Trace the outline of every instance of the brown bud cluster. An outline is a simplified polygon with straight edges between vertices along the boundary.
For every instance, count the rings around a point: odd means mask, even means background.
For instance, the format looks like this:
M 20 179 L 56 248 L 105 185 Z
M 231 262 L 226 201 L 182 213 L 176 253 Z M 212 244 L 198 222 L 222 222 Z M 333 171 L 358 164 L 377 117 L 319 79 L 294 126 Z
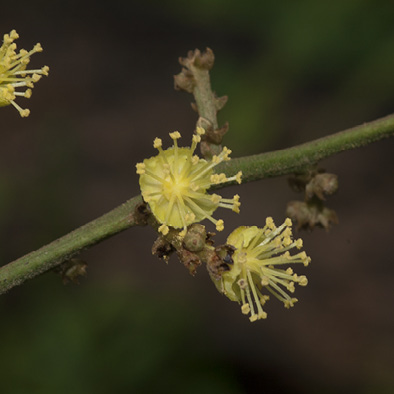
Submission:
M 198 267 L 205 263 L 209 273 L 213 278 L 220 279 L 222 274 L 230 269 L 233 263 L 232 256 L 235 250 L 231 245 L 223 245 L 215 248 L 213 238 L 216 233 L 207 232 L 204 225 L 199 224 L 194 224 L 189 227 L 185 237 L 179 237 L 179 231 L 172 228 L 166 236 L 160 235 L 154 243 L 152 249 L 152 253 L 156 255 L 160 258 L 168 262 L 171 254 L 175 252 L 180 261 L 188 270 L 191 275 L 195 275 Z
M 331 195 L 338 189 L 338 180 L 337 175 L 318 171 L 307 172 L 309 173 L 298 174 L 288 180 L 290 185 L 296 192 L 304 192 L 304 201 L 292 201 L 288 203 L 286 213 L 293 221 L 297 223 L 297 229 L 313 229 L 316 225 L 327 230 L 334 224 L 338 224 L 338 218 L 335 211 L 325 206 L 326 196 Z

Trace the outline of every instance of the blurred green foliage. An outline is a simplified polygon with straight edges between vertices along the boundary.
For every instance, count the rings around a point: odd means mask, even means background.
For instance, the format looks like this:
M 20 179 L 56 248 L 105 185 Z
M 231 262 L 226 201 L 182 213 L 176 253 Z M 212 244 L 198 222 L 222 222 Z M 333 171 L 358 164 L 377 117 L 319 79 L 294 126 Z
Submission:
M 135 393 L 143 392 L 156 393 L 239 393 L 239 387 L 231 368 L 218 357 L 208 353 L 209 347 L 201 345 L 198 326 L 198 314 L 195 310 L 191 313 L 187 300 L 169 292 L 165 294 L 148 294 L 122 285 L 96 286 L 85 286 L 80 290 L 70 287 L 62 287 L 58 278 L 51 274 L 44 280 L 39 280 L 26 291 L 22 291 L 22 300 L 6 305 L 3 296 L 0 306 L 3 323 L 0 328 L 1 350 L 0 368 L 2 377 L 0 387 L 1 393 L 26 394 L 67 394 L 71 392 L 76 394 Z M 44 286 L 45 293 L 39 291 Z

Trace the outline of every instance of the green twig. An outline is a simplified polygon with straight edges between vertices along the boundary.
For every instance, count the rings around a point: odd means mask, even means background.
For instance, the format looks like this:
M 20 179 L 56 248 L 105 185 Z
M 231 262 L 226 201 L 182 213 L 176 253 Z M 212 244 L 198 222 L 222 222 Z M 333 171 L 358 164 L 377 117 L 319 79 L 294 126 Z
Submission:
M 4 293 L 10 289 L 28 280 L 59 265 L 68 260 L 82 250 L 100 242 L 109 237 L 139 223 L 138 216 L 135 211 L 137 206 L 143 202 L 141 196 L 136 196 L 104 215 L 94 220 L 45 246 L 22 257 L 0 268 L 0 294 Z
M 197 126 L 201 127 L 206 131 L 200 146 L 203 157 L 208 159 L 215 155 L 219 154 L 222 149 L 221 144 L 223 137 L 228 130 L 228 123 L 225 123 L 223 127 L 219 127 L 217 117 L 217 113 L 223 108 L 227 101 L 227 96 L 217 97 L 211 87 L 210 75 L 209 72 L 213 67 L 215 58 L 212 50 L 208 48 L 203 52 L 197 49 L 188 53 L 187 57 L 179 59 L 180 64 L 184 67 L 180 73 L 174 76 L 175 88 L 193 94 L 195 101 L 192 105 L 199 115 Z
M 291 148 L 242 158 L 234 159 L 219 166 L 217 170 L 231 177 L 241 169 L 243 173 L 243 183 L 265 178 L 300 172 L 315 164 L 320 160 L 342 151 L 363 146 L 394 134 L 394 114 L 387 117 L 323 138 Z M 112 211 L 47 245 L 0 268 L 0 295 L 29 279 L 60 265 L 84 249 L 94 245 L 111 236 L 133 226 L 145 224 L 137 209 L 142 202 L 141 196 L 137 196 L 126 202 Z M 216 113 L 224 106 L 227 97 L 217 98 L 211 89 L 209 74 L 214 62 L 214 56 L 212 50 L 208 49 L 203 53 L 198 50 L 189 52 L 188 56 L 179 60 L 184 67 L 179 75 L 175 76 L 175 86 L 193 94 L 196 101 L 196 108 L 200 116 L 198 124 L 206 129 L 206 138 L 201 145 L 203 156 L 211 156 L 220 152 L 222 138 L 228 127 L 218 128 Z
M 394 135 L 394 115 L 390 115 L 383 118 L 343 131 L 306 143 L 286 149 L 264 153 L 236 159 L 223 163 L 217 168 L 217 172 L 222 171 L 229 175 L 235 173 L 241 169 L 243 173 L 243 182 L 248 182 L 261 179 L 266 178 L 301 172 L 312 167 L 321 160 L 344 151 L 365 146 L 369 144 Z
M 394 114 L 384 118 L 341 132 L 297 146 L 272 152 L 235 159 L 225 163 L 217 170 L 225 172 L 228 177 L 240 170 L 243 170 L 243 182 L 249 182 L 265 178 L 289 174 L 302 171 L 321 160 L 340 152 L 364 146 L 390 136 L 394 136 Z M 135 209 L 143 200 L 138 196 L 129 200 L 112 211 L 47 245 L 0 268 L 0 294 L 26 281 L 63 263 L 82 250 L 96 244 L 109 237 L 136 225 L 144 224 L 139 219 Z

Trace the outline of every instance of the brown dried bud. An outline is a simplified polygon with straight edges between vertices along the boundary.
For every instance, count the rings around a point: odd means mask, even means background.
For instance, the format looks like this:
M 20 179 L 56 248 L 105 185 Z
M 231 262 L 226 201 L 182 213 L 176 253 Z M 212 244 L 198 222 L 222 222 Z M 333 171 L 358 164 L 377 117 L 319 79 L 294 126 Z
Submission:
M 146 203 L 142 201 L 142 202 L 136 205 L 134 211 L 134 219 L 135 223 L 142 226 L 143 225 L 147 225 L 148 218 L 151 213 L 149 207 Z
M 193 51 L 189 51 L 186 58 L 179 58 L 179 63 L 185 67 L 189 68 L 193 66 L 202 69 L 209 70 L 213 68 L 214 62 L 214 56 L 213 52 L 210 48 L 206 48 L 205 52 L 201 52 L 198 48 Z
M 168 261 L 171 253 L 175 251 L 175 249 L 170 243 L 166 241 L 163 237 L 159 236 L 154 243 L 152 247 L 152 254 L 156 255 L 161 259 L 165 260 L 167 263 Z
M 182 71 L 178 74 L 174 76 L 174 86 L 175 90 L 183 90 L 189 93 L 193 93 L 194 88 L 196 83 L 193 75 L 192 72 L 187 69 L 183 68 L 182 67 Z
M 189 271 L 189 272 L 193 277 L 196 273 L 196 271 L 198 267 L 202 265 L 201 259 L 195 254 L 185 249 L 177 250 L 177 254 L 180 260 Z
M 217 111 L 219 111 L 224 107 L 228 100 L 228 96 L 224 96 L 220 97 L 215 97 L 215 107 Z
M 338 187 L 338 179 L 337 175 L 328 173 L 320 173 L 316 174 L 306 186 L 305 191 L 305 196 L 306 200 L 310 200 L 315 195 L 321 200 L 325 200 L 325 195 L 330 195 L 337 191 Z
M 293 201 L 288 203 L 286 212 L 287 216 L 297 224 L 297 230 L 304 229 L 312 230 L 316 226 L 318 226 L 329 230 L 332 224 L 338 224 L 338 218 L 336 212 L 324 206 L 321 201 L 315 199 L 311 202 Z
M 202 141 L 200 144 L 200 148 L 201 154 L 205 159 L 210 160 L 215 155 L 219 155 L 222 150 L 222 149 L 221 145 L 217 145 L 210 143 L 206 141 Z
M 216 280 L 220 279 L 221 275 L 226 271 L 230 270 L 230 266 L 234 264 L 233 263 L 232 256 L 235 250 L 233 246 L 226 244 L 227 245 L 222 245 L 215 248 L 214 252 L 207 261 L 207 269 L 211 277 Z
M 217 145 L 221 144 L 222 140 L 224 136 L 228 131 L 229 129 L 229 125 L 227 121 L 221 128 L 208 132 L 204 135 L 206 141 Z

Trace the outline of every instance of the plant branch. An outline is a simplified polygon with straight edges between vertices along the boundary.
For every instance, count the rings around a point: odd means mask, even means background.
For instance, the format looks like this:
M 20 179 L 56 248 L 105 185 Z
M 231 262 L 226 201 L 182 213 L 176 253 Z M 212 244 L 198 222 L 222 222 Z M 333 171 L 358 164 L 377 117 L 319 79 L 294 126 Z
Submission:
M 233 174 L 242 169 L 243 175 L 242 179 L 243 183 L 271 177 L 303 172 L 307 169 L 312 167 L 320 161 L 331 156 L 344 151 L 365 146 L 369 144 L 394 135 L 394 114 L 377 120 L 321 138 L 300 145 L 285 149 L 234 159 L 219 165 L 217 171 L 223 171 L 228 175 Z
M 199 118 L 197 122 L 197 126 L 201 127 L 206 131 L 200 146 L 202 156 L 208 159 L 215 155 L 219 154 L 222 148 L 221 144 L 223 137 L 228 130 L 228 122 L 224 126 L 219 128 L 217 117 L 217 113 L 223 108 L 227 101 L 227 96 L 217 97 L 212 90 L 209 71 L 213 68 L 215 58 L 212 50 L 208 48 L 203 52 L 197 49 L 188 53 L 187 57 L 179 59 L 179 63 L 184 67 L 179 74 L 174 76 L 175 89 L 182 90 L 193 94 L 195 101 L 191 106 L 199 113 Z
M 136 209 L 142 202 L 141 196 L 136 196 L 109 212 L 47 245 L 20 258 L 0 268 L 0 294 L 4 293 L 27 280 L 32 278 L 57 266 L 68 260 L 81 251 L 102 241 L 107 238 L 120 232 L 134 225 L 141 224 L 138 213 Z
M 366 145 L 394 135 L 394 114 L 369 123 L 297 146 L 286 149 L 230 160 L 219 166 L 218 171 L 224 171 L 228 177 L 242 169 L 244 183 L 265 178 L 284 175 L 302 171 L 315 164 L 321 160 L 343 151 L 361 147 Z M 113 235 L 125 230 L 130 227 L 145 224 L 138 212 L 138 208 L 142 202 L 141 196 L 136 196 L 113 210 L 49 244 L 14 261 L 0 268 L 0 294 L 26 281 L 63 263 L 82 250 L 94 245 Z
M 291 148 L 236 159 L 223 163 L 217 167 L 218 172 L 223 172 L 228 176 L 232 176 L 241 169 L 243 173 L 243 182 L 249 182 L 265 178 L 300 172 L 316 164 L 318 161 L 345 150 L 357 148 L 390 136 L 394 136 L 394 114 L 384 118 L 326 137 Z M 84 249 L 94 245 L 109 237 L 127 229 L 133 226 L 146 224 L 146 214 L 138 209 L 144 206 L 141 196 L 136 196 L 115 209 L 49 244 L 14 261 L 0 268 L 0 295 L 29 279 L 58 266 L 67 261 Z M 184 67 L 181 72 L 175 78 L 175 87 L 193 94 L 196 101 L 195 108 L 200 116 L 197 124 L 207 131 L 201 146 L 203 156 L 208 157 L 220 152 L 222 138 L 228 128 L 227 124 L 218 129 L 217 113 L 226 103 L 227 97 L 218 98 L 211 90 L 209 71 L 213 67 L 214 57 L 212 50 L 208 49 L 203 54 L 198 50 L 190 51 L 186 58 L 181 58 L 180 62 Z

